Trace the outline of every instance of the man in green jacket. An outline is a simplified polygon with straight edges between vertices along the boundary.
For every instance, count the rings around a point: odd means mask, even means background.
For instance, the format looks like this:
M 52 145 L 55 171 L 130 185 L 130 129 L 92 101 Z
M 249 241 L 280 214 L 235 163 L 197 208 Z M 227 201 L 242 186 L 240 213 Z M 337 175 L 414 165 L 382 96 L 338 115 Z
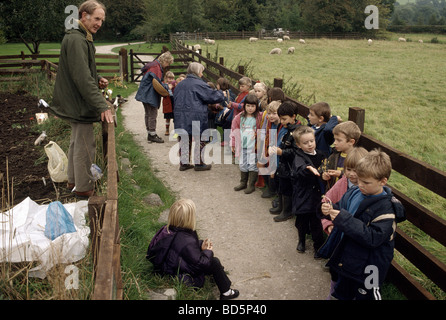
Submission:
M 91 164 L 95 161 L 96 146 L 93 128 L 93 122 L 104 121 L 110 123 L 114 121 L 111 111 L 100 90 L 108 86 L 108 81 L 97 74 L 95 59 L 95 48 L 92 35 L 96 33 L 102 25 L 105 18 L 105 8 L 103 4 L 94 0 L 88 0 L 79 7 L 79 15 L 78 28 L 67 30 L 62 43 L 58 69 L 53 96 L 53 101 L 50 108 L 55 115 L 70 122 L 72 128 L 68 156 L 68 188 L 75 188 L 77 198 L 87 198 L 94 194 L 94 180 L 90 170 Z

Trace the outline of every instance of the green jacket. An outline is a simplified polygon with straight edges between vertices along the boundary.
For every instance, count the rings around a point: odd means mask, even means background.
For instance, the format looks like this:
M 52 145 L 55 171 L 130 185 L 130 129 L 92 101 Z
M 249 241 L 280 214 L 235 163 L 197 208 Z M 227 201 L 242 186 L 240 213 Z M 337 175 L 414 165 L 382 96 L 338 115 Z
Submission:
M 90 123 L 101 121 L 101 113 L 107 110 L 108 106 L 98 86 L 98 82 L 99 78 L 97 73 L 95 59 L 95 49 L 91 34 L 87 31 L 79 23 L 79 29 L 75 29 L 67 30 L 62 42 L 58 68 L 54 90 L 53 99 L 50 108 L 53 113 L 59 117 L 71 121 L 69 122 Z

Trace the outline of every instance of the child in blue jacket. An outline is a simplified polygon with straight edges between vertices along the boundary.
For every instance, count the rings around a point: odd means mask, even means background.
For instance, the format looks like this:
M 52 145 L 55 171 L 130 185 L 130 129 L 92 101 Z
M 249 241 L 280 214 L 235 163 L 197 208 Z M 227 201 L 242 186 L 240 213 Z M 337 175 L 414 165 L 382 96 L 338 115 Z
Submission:
M 386 153 L 374 149 L 358 162 L 355 169 L 358 177 L 358 186 L 350 189 L 342 198 L 338 205 L 334 207 L 329 203 L 322 204 L 321 209 L 323 214 L 331 219 L 335 227 L 342 232 L 341 239 L 327 264 L 333 270 L 339 275 L 332 297 L 341 300 L 381 300 L 379 289 L 385 278 L 393 257 L 396 224 L 405 220 L 405 211 L 403 206 L 392 194 L 391 189 L 385 186 L 392 170 L 390 158 Z

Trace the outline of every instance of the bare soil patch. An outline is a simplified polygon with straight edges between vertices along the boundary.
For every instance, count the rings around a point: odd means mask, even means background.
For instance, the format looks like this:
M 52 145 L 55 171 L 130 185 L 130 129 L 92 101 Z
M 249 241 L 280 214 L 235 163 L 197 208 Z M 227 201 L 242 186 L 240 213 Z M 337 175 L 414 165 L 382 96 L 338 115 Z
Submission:
M 51 180 L 48 172 L 47 161 L 38 161 L 44 153 L 43 148 L 48 141 L 47 140 L 39 146 L 34 145 L 35 140 L 41 134 L 35 129 L 36 121 L 36 113 L 44 112 L 38 106 L 38 98 L 29 95 L 25 92 L 18 92 L 16 93 L 0 93 L 0 176 L 4 176 L 1 180 L 6 191 L 7 187 L 7 175 L 9 178 L 10 192 L 13 192 L 13 204 L 18 204 L 28 196 L 33 200 L 37 202 L 44 202 L 57 199 L 56 189 Z M 59 188 L 62 186 L 56 185 L 58 190 L 64 192 L 66 188 Z M 8 161 L 8 170 L 6 165 Z

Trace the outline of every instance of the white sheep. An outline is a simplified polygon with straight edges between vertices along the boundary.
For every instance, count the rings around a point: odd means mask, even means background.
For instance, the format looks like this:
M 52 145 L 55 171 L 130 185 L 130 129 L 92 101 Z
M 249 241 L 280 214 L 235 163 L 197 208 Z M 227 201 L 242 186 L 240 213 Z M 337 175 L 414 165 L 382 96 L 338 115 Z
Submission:
M 421 39 L 417 41 L 420 43 L 423 43 L 423 40 Z
M 279 48 L 275 48 L 271 50 L 269 54 L 276 54 L 280 55 L 282 52 L 283 51 Z
M 368 43 L 370 46 L 373 42 L 373 40 L 372 39 L 368 39 Z
M 305 44 L 305 40 L 304 39 L 300 39 L 299 42 L 300 43 Z
M 254 37 L 250 37 L 249 40 L 249 42 L 254 42 L 258 41 L 258 38 Z
M 210 40 L 212 39 L 205 38 L 204 41 L 207 45 L 208 44 L 214 45 L 215 44 L 215 40 Z
M 278 43 L 282 43 L 283 41 L 283 39 L 279 38 L 277 40 Z
M 406 39 L 401 37 L 397 40 L 400 42 L 406 42 Z
M 286 35 L 284 35 L 283 38 L 283 40 L 290 40 L 290 37 Z
M 201 46 L 198 44 L 197 44 L 193 46 L 193 50 L 195 51 L 199 51 L 197 50 L 201 49 Z
M 293 54 L 295 51 L 295 47 L 289 47 L 288 50 L 288 54 Z

